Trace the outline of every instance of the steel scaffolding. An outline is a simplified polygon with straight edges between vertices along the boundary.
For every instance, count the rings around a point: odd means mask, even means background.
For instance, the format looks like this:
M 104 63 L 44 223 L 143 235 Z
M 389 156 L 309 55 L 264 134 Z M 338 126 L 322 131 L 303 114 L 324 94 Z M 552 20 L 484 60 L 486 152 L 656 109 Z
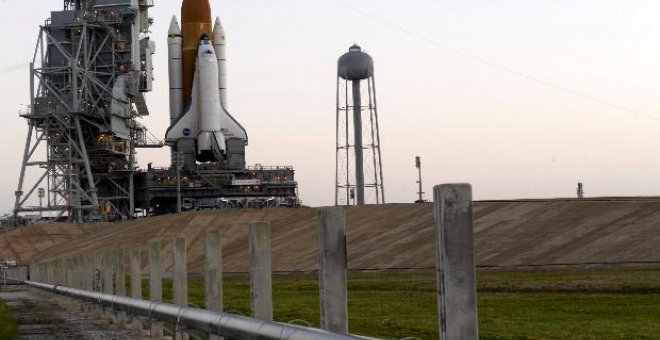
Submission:
M 14 215 L 29 212 L 51 212 L 50 218 L 66 218 L 71 222 L 133 217 L 135 212 L 133 178 L 136 171 L 136 147 L 162 147 L 137 120 L 148 113 L 143 93 L 151 90 L 152 73 L 151 58 L 155 48 L 147 35 L 151 21 L 148 17 L 148 9 L 154 4 L 150 1 L 118 0 L 106 5 L 103 1 L 83 1 L 64 1 L 64 10 L 52 12 L 51 17 L 41 26 L 30 70 L 30 107 L 20 115 L 28 120 L 28 132 L 16 196 Z M 31 200 L 41 185 L 47 187 L 44 206 L 30 206 Z M 26 179 L 37 178 L 31 185 L 27 185 Z

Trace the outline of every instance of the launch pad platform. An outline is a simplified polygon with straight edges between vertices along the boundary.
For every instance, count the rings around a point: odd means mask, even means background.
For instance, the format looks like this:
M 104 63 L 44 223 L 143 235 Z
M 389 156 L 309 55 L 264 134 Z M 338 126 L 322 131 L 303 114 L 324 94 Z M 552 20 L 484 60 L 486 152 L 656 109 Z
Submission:
M 242 168 L 230 169 L 211 164 L 198 166 L 196 170 L 182 170 L 177 172 L 176 168 L 150 168 L 136 174 L 136 209 L 142 210 L 145 215 L 152 215 L 177 212 L 179 199 L 181 200 L 181 210 L 248 208 L 261 208 L 283 206 L 293 207 L 300 205 L 297 196 L 297 183 L 294 179 L 294 168 L 289 166 L 282 166 L 270 167 L 258 165 Z

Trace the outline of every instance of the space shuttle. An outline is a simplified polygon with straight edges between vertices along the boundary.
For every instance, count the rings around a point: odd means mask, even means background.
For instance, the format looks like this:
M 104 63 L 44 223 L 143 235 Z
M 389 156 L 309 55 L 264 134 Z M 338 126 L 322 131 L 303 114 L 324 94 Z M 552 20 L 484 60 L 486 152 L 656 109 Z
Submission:
M 227 93 L 226 34 L 218 17 L 211 26 L 211 12 L 209 0 L 183 0 L 181 10 L 181 27 L 175 15 L 172 19 L 168 33 L 168 60 L 170 91 L 170 126 L 167 130 L 165 140 L 168 145 L 191 156 L 194 149 L 194 159 L 198 162 L 223 162 L 227 157 L 229 141 L 247 146 L 247 133 L 238 121 L 228 112 Z

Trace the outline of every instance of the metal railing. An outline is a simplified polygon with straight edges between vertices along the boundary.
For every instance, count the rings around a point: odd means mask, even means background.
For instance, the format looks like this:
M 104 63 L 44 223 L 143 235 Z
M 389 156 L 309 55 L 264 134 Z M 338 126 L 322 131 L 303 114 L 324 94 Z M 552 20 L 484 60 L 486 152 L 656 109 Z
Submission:
M 234 339 L 280 339 L 303 340 L 313 339 L 317 340 L 330 339 L 366 339 L 361 337 L 331 333 L 323 330 L 276 322 L 266 321 L 245 317 L 196 308 L 183 307 L 172 304 L 156 302 L 88 291 L 56 285 L 25 281 L 27 286 L 93 303 L 119 311 L 123 311 L 127 313 L 144 317 L 173 323 L 180 327 L 202 331 L 211 334 Z

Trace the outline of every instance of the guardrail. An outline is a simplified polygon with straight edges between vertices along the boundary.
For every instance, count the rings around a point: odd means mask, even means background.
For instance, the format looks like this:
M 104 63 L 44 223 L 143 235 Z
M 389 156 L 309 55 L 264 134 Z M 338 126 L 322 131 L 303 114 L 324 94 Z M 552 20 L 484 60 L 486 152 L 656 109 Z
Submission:
M 253 222 L 249 224 L 248 241 L 252 318 L 223 313 L 222 252 L 222 238 L 218 231 L 207 231 L 204 240 L 204 274 L 205 310 L 188 307 L 188 279 L 186 238 L 176 237 L 171 240 L 173 304 L 162 303 L 162 284 L 161 239 L 153 239 L 148 242 L 149 301 L 142 298 L 143 247 L 138 246 L 95 254 L 87 254 L 31 265 L 29 271 L 9 273 L 10 277 L 26 282 L 29 286 L 100 304 L 108 308 L 118 309 L 117 315 L 108 315 L 125 324 L 127 312 L 148 317 L 153 337 L 163 336 L 163 320 L 218 336 L 238 338 L 279 339 L 366 339 L 348 333 L 346 219 L 347 211 L 345 207 L 319 208 L 317 220 L 319 263 L 320 330 L 272 321 L 272 300 L 270 234 L 270 222 Z M 464 185 L 444 185 L 435 187 L 435 241 L 436 247 L 438 319 L 441 338 L 447 340 L 478 340 L 471 186 Z M 130 272 L 130 297 L 126 297 L 126 261 L 128 257 Z M 139 318 L 133 318 L 134 327 L 141 329 L 143 325 Z M 185 330 L 178 330 L 176 334 L 185 338 Z
M 320 340 L 329 339 L 364 339 L 356 336 L 336 334 L 317 329 L 263 320 L 194 308 L 177 306 L 177 305 L 93 292 L 55 285 L 26 281 L 25 284 L 31 287 L 97 304 L 101 306 L 148 318 L 174 323 L 178 327 L 182 326 L 186 328 L 202 331 L 209 334 L 237 339 L 243 339 L 249 336 L 259 339 L 280 339 L 301 340 L 316 339 Z

